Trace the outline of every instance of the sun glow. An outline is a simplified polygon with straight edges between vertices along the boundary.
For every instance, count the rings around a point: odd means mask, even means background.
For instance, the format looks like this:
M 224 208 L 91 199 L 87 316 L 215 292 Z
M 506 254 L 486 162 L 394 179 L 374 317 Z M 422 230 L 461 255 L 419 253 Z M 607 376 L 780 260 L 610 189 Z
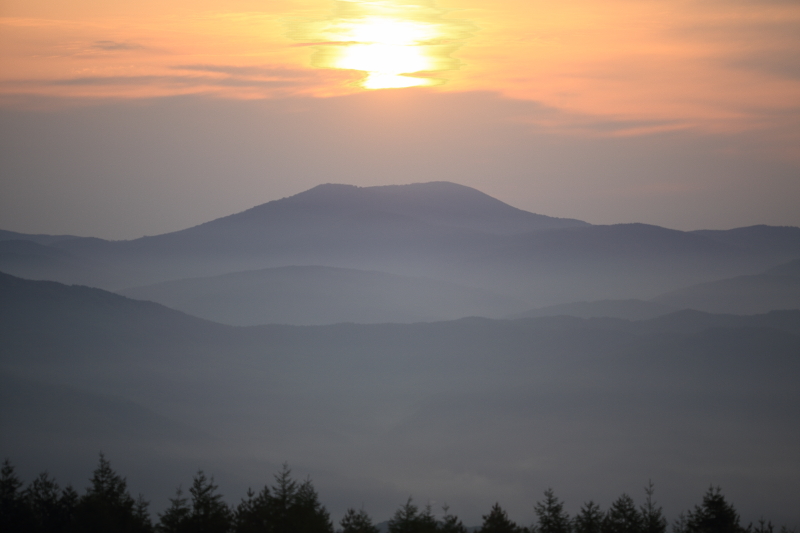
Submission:
M 444 78 L 432 77 L 437 73 L 458 68 L 460 62 L 449 55 L 460 45 L 454 41 L 467 37 L 470 25 L 442 18 L 445 12 L 435 7 L 432 1 L 385 0 L 381 1 L 339 0 L 333 17 L 327 20 L 298 24 L 292 34 L 294 38 L 315 43 L 316 50 L 312 57 L 312 64 L 318 67 L 360 71 L 366 73 L 358 84 L 365 89 L 397 88 L 444 84 Z

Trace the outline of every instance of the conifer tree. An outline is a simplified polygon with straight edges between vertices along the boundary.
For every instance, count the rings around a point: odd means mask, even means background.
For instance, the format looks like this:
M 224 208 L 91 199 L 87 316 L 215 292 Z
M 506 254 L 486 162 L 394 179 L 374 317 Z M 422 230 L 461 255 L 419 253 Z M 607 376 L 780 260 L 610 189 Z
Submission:
M 80 497 L 78 493 L 71 485 L 67 485 L 63 490 L 60 499 L 60 505 L 65 517 L 65 531 L 75 531 L 74 525 L 76 518 L 77 507 L 80 500 Z
M 641 516 L 636 507 L 632 498 L 626 494 L 622 494 L 612 505 L 604 518 L 602 526 L 602 533 L 642 533 L 643 524 Z
M 353 508 L 349 508 L 340 522 L 342 528 L 341 533 L 379 533 L 379 529 L 374 525 L 371 518 L 363 509 L 356 511 Z
M 174 498 L 170 498 L 170 505 L 164 513 L 160 514 L 160 520 L 156 530 L 160 533 L 186 533 L 189 527 L 189 520 L 191 513 L 191 509 L 188 504 L 188 500 L 183 495 L 182 489 L 179 485 Z
M 442 533 L 467 533 L 467 529 L 459 519 L 457 516 L 453 515 L 449 512 L 449 506 L 445 505 L 443 507 L 444 516 L 438 530 Z
M 429 503 L 419 515 L 417 530 L 420 533 L 437 533 L 439 525 L 432 511 L 431 505 Z
M 28 502 L 33 518 L 33 522 L 31 531 L 52 533 L 69 532 L 72 524 L 77 495 L 69 486 L 63 493 L 56 481 L 49 477 L 47 473 L 41 473 L 28 487 L 25 492 L 25 497 Z
M 413 500 L 410 496 L 406 503 L 398 509 L 390 520 L 388 525 L 389 533 L 417 533 L 419 521 L 419 510 L 417 506 L 413 504 Z
M 291 526 L 291 518 L 290 513 L 293 506 L 297 491 L 297 484 L 291 477 L 291 471 L 285 463 L 280 473 L 275 476 L 276 483 L 273 487 L 272 493 L 272 497 L 269 502 L 272 512 L 273 525 L 275 533 L 292 533 Z
M 272 531 L 272 522 L 270 500 L 271 496 L 268 487 L 265 486 L 261 492 L 257 494 L 251 489 L 248 489 L 247 496 L 236 508 L 234 520 L 234 531 L 237 533 L 258 533 Z
M 483 523 L 479 533 L 519 533 L 519 529 L 516 524 L 509 519 L 505 510 L 500 507 L 499 503 L 495 503 L 490 511 L 488 515 L 483 515 Z
M 30 530 L 32 517 L 22 490 L 23 483 L 16 474 L 15 469 L 7 458 L 0 469 L 0 531 L 11 533 L 24 533 Z
M 685 533 L 742 533 L 746 530 L 740 526 L 740 517 L 733 507 L 724 498 L 719 487 L 715 489 L 711 486 L 704 496 L 702 504 L 689 512 L 686 520 Z
M 641 507 L 642 529 L 643 533 L 666 533 L 667 525 L 667 520 L 663 515 L 662 508 L 653 501 L 654 486 L 651 480 L 645 489 L 646 497 L 645 503 Z
M 687 529 L 687 522 L 688 520 L 686 514 L 682 511 L 678 516 L 673 523 L 672 528 L 672 533 L 686 533 Z
M 563 509 L 563 503 L 556 498 L 552 489 L 545 490 L 545 500 L 536 504 L 535 511 L 538 518 L 538 523 L 534 530 L 538 533 L 570 533 L 571 529 L 571 524 L 569 516 Z
M 140 492 L 135 502 L 134 509 L 134 516 L 135 520 L 143 524 L 146 524 L 146 530 L 151 532 L 155 531 L 151 521 L 149 511 L 148 512 L 149 503 Z
M 153 529 L 146 512 L 147 502 L 137 503 L 127 490 L 126 480 L 114 472 L 109 463 L 101 452 L 99 464 L 90 481 L 91 485 L 77 503 L 74 524 L 77 531 L 84 533 L 106 533 L 110 531 L 117 533 L 148 533 Z
M 601 533 L 604 516 L 599 506 L 591 500 L 583 505 L 580 511 L 573 521 L 573 533 Z
M 323 505 L 319 502 L 318 495 L 310 480 L 308 479 L 298 486 L 298 488 L 293 507 L 290 513 L 293 533 L 333 533 L 333 526 L 329 514 Z
M 758 520 L 758 525 L 754 527 L 748 527 L 747 529 L 752 531 L 754 533 L 774 533 L 774 526 L 771 521 L 766 521 L 763 517 Z
M 317 493 L 309 480 L 299 484 L 292 479 L 290 469 L 284 464 L 282 471 L 275 476 L 275 484 L 271 489 L 265 486 L 258 494 L 249 489 L 247 496 L 236 508 L 234 527 L 235 533 L 333 533 L 333 526 L 327 511 L 319 501 Z
M 213 478 L 207 478 L 201 469 L 194 478 L 192 486 L 189 491 L 192 497 L 191 512 L 189 519 L 191 533 L 226 533 L 232 528 L 232 512 L 223 500 L 222 495 L 217 492 L 218 486 L 214 484 Z

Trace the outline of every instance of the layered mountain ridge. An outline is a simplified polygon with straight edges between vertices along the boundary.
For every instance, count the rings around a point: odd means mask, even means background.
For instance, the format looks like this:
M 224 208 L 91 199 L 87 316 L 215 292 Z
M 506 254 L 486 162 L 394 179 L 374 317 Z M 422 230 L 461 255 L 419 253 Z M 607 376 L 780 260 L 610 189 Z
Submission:
M 45 466 L 61 480 L 78 483 L 69 473 L 89 471 L 100 449 L 116 462 L 123 457 L 137 487 L 158 501 L 168 502 L 175 488 L 164 482 L 188 478 L 199 466 L 214 473 L 229 493 L 242 493 L 286 462 L 311 475 L 334 514 L 359 501 L 376 517 L 386 517 L 412 493 L 418 501 L 447 500 L 459 514 L 483 507 L 486 493 L 517 509 L 530 509 L 533 493 L 564 479 L 581 480 L 558 494 L 573 503 L 599 496 L 608 500 L 653 478 L 666 509 L 687 508 L 687 493 L 702 493 L 710 482 L 723 485 L 753 520 L 762 514 L 796 524 L 798 409 L 797 377 L 800 373 L 800 301 L 794 288 L 800 278 L 800 228 L 750 227 L 724 231 L 683 232 L 644 224 L 595 225 L 527 213 L 457 184 L 435 183 L 373 188 L 328 185 L 181 231 L 128 241 L 0 232 L 0 279 L 0 450 L 24 470 Z
M 754 275 L 800 257 L 800 228 L 756 226 L 725 231 L 680 231 L 644 224 L 593 225 L 577 220 L 548 217 L 520 210 L 471 188 L 445 181 L 406 185 L 367 187 L 328 184 L 180 231 L 127 241 L 0 232 L 0 271 L 33 279 L 46 279 L 124 291 L 173 305 L 187 312 L 236 324 L 253 324 L 268 321 L 302 324 L 350 321 L 395 321 L 442 320 L 471 315 L 500 317 L 530 309 L 571 303 L 610 300 L 648 300 L 686 287 L 738 276 Z M 306 312 L 276 313 L 291 300 L 307 302 Z M 291 284 L 281 288 L 277 269 L 294 268 Z M 315 315 L 314 306 L 332 311 Z M 238 280 L 235 291 L 229 281 L 234 274 Z M 376 273 L 383 274 L 383 283 L 376 282 Z M 221 295 L 223 284 L 233 291 Z
M 661 481 L 659 503 L 670 509 L 683 508 L 712 481 L 725 487 L 749 521 L 763 513 L 790 525 L 799 518 L 792 497 L 798 490 L 796 456 L 800 338 L 800 311 L 782 311 L 752 316 L 716 315 L 686 310 L 645 321 L 556 317 L 515 320 L 466 319 L 434 323 L 232 327 L 198 319 L 153 303 L 139 301 L 93 288 L 17 278 L 0 274 L 0 450 L 26 472 L 44 466 L 61 481 L 78 483 L 101 451 L 132 473 L 128 480 L 163 506 L 174 493 L 174 480 L 188 477 L 200 466 L 212 472 L 228 492 L 243 493 L 286 460 L 301 472 L 310 472 L 323 499 L 337 515 L 358 500 L 376 517 L 388 517 L 410 492 L 418 500 L 445 498 L 461 516 L 488 504 L 479 499 L 500 494 L 509 507 L 521 509 L 556 479 L 581 479 L 558 490 L 565 501 L 580 502 L 597 495 L 609 501 L 625 487 L 637 487 L 645 475 Z M 530 464 L 518 489 L 503 491 L 519 477 L 520 463 Z M 678 456 L 704 469 L 684 468 L 664 459 Z M 479 475 L 482 481 L 478 490 L 462 481 Z

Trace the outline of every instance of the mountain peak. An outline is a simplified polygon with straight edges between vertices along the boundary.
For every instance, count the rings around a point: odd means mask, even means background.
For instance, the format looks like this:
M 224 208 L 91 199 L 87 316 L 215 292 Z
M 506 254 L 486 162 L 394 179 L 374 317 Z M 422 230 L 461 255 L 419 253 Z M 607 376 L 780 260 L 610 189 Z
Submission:
M 418 219 L 426 223 L 475 230 L 492 234 L 513 234 L 539 230 L 589 225 L 579 220 L 558 218 L 532 213 L 513 207 L 474 188 L 446 181 L 363 187 L 351 185 L 329 183 L 320 185 L 299 194 L 277 201 L 283 204 L 310 207 L 384 212 Z M 275 201 L 253 209 L 266 209 Z
M 361 187 L 354 185 L 330 183 L 322 184 L 283 200 L 304 201 L 313 201 L 320 200 L 328 202 L 345 201 L 366 201 L 379 199 L 385 203 L 430 203 L 446 201 L 475 202 L 483 201 L 506 205 L 488 195 L 470 187 L 446 181 L 429 182 L 400 185 L 389 185 Z

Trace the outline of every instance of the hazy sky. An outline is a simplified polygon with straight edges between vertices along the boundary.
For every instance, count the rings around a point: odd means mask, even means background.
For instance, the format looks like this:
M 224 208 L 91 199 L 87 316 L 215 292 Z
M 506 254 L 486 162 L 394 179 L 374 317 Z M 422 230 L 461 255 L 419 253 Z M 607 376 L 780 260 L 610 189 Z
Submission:
M 369 185 L 445 180 L 472 186 L 520 208 L 549 215 L 579 218 L 593 223 L 646 222 L 680 229 L 723 228 L 754 224 L 800 225 L 800 5 L 795 0 L 566 0 L 558 3 L 533 0 L 351 0 L 191 0 L 3 0 L 0 4 L 0 229 L 127 238 L 179 229 L 329 182 Z

